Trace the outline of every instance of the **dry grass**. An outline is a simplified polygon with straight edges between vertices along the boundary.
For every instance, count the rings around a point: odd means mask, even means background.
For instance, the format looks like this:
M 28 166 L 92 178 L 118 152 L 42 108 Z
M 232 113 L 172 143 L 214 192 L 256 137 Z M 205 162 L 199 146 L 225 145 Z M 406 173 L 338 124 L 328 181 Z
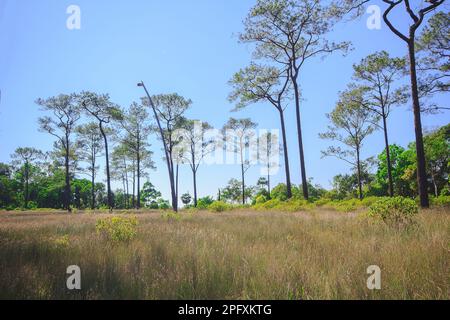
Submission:
M 129 243 L 112 244 L 95 233 L 95 221 L 109 214 L 69 214 L 54 212 L 0 212 L 0 298 L 77 299 L 450 299 L 450 241 L 450 213 L 448 209 L 432 210 L 419 214 L 415 227 L 399 232 L 380 224 L 373 224 L 353 213 L 346 214 L 322 209 L 306 213 L 292 213 L 237 211 L 221 213 L 185 213 L 180 220 L 162 218 L 159 212 L 142 212 L 138 214 L 139 223 L 137 236 Z M 66 267 L 73 264 L 81 267 L 82 290 L 70 291 L 66 289 Z M 382 273 L 382 289 L 371 291 L 366 288 L 366 268 L 373 264 L 380 266 Z

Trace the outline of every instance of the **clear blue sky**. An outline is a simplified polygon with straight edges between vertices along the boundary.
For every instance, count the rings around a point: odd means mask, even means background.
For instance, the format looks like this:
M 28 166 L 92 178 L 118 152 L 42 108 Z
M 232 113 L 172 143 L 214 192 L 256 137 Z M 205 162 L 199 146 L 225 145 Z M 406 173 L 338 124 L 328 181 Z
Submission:
M 230 114 L 231 105 L 227 100 L 229 89 L 227 82 L 235 71 L 249 63 L 251 48 L 237 42 L 237 33 L 242 30 L 242 21 L 255 0 L 128 1 L 84 0 L 69 1 L 61 0 L 26 1 L 22 0 L 0 0 L 0 88 L 2 95 L 0 106 L 0 162 L 9 162 L 11 153 L 19 146 L 31 146 L 46 150 L 52 149 L 52 136 L 38 131 L 37 118 L 43 114 L 34 103 L 36 98 L 87 90 L 110 94 L 113 101 L 123 106 L 139 100 L 143 93 L 136 85 L 137 81 L 144 80 L 152 94 L 176 92 L 194 101 L 188 116 L 208 121 L 215 127 L 221 127 L 229 117 L 251 117 L 262 128 L 279 128 L 277 113 L 268 105 L 255 105 L 242 112 Z M 350 168 L 344 163 L 334 159 L 320 159 L 320 153 L 329 143 L 318 138 L 318 133 L 324 131 L 327 124 L 325 114 L 333 109 L 340 90 L 345 88 L 351 77 L 353 64 L 370 53 L 385 49 L 393 55 L 403 56 L 406 52 L 404 44 L 383 25 L 381 30 L 366 29 L 366 17 L 361 20 L 343 24 L 329 37 L 334 40 L 351 40 L 355 49 L 345 57 L 334 55 L 324 60 L 310 60 L 300 76 L 303 93 L 302 119 L 308 177 L 313 177 L 315 182 L 329 188 L 333 175 L 349 172 Z M 235 166 L 216 166 L 202 166 L 199 171 L 199 195 L 216 195 L 218 188 L 224 186 L 231 177 L 239 177 L 239 168 Z M 391 142 L 405 146 L 414 139 L 412 113 L 407 105 L 395 110 L 389 121 Z M 287 112 L 287 126 L 290 150 L 292 179 L 297 185 L 300 180 L 296 139 L 294 110 L 291 105 Z M 161 143 L 152 136 L 151 141 L 158 170 L 150 172 L 150 180 L 168 197 L 167 170 L 162 161 Z M 66 9 L 71 3 L 81 7 L 81 30 L 67 30 L 66 25 Z M 365 156 L 379 154 L 383 149 L 382 137 L 380 131 L 367 140 L 364 151 Z M 434 128 L 449 122 L 450 116 L 446 114 L 423 117 L 424 128 Z M 183 166 L 180 175 L 180 192 L 192 191 L 190 169 Z M 247 182 L 254 184 L 259 176 L 259 167 L 253 167 L 248 172 Z M 284 180 L 283 167 L 272 180 L 279 182 Z M 443 104 L 444 96 L 436 100 Z

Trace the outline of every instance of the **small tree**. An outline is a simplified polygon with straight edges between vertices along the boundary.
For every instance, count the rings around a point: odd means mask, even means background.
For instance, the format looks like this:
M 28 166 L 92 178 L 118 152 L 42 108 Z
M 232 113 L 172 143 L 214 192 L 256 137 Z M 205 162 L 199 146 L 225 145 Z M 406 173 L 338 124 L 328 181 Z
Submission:
M 381 118 L 386 152 L 386 156 L 388 175 L 388 191 L 391 198 L 394 194 L 394 189 L 392 175 L 392 169 L 390 155 L 388 133 L 387 120 L 393 106 L 399 105 L 407 101 L 406 89 L 404 86 L 396 88 L 394 82 L 404 75 L 406 63 L 404 59 L 398 58 L 390 58 L 386 51 L 382 51 L 368 56 L 361 61 L 358 65 L 354 65 L 354 78 L 363 88 L 365 92 L 365 103 L 361 105 L 367 108 Z
M 15 151 L 11 156 L 13 165 L 20 169 L 23 169 L 24 185 L 24 207 L 28 209 L 29 193 L 30 170 L 30 167 L 34 161 L 44 158 L 44 154 L 40 150 L 34 149 L 36 148 L 24 147 L 25 148 L 19 147 Z
M 289 93 L 289 68 L 283 71 L 273 67 L 265 67 L 254 64 L 251 65 L 235 74 L 230 82 L 233 88 L 233 90 L 229 97 L 230 101 L 237 101 L 237 105 L 234 111 L 239 110 L 253 103 L 262 102 L 269 102 L 278 112 L 280 119 L 284 157 L 284 164 L 288 197 L 292 197 L 292 192 L 288 151 L 284 112 L 286 107 L 284 104 Z
M 268 132 L 259 137 L 258 144 L 258 158 L 260 162 L 266 166 L 267 178 L 267 184 L 268 194 L 270 194 L 270 187 L 271 189 L 270 179 L 271 173 L 273 168 L 279 164 L 273 161 L 274 153 L 278 153 L 279 149 L 277 143 L 278 145 L 278 136 L 274 133 Z M 287 193 L 289 199 L 290 191 L 287 185 Z
M 128 111 L 124 112 L 124 115 L 120 123 L 127 133 L 124 140 L 128 145 L 131 152 L 133 153 L 136 160 L 137 192 L 137 200 L 136 207 L 140 209 L 140 184 L 141 174 L 144 168 L 141 168 L 142 162 L 142 157 L 144 154 L 148 157 L 144 162 L 147 168 L 153 168 L 154 166 L 150 158 L 152 154 L 152 152 L 148 150 L 149 145 L 147 140 L 151 130 L 150 126 L 146 122 L 148 118 L 148 113 L 143 105 L 133 102 Z
M 117 180 L 122 182 L 124 196 L 124 203 L 127 208 L 129 208 L 129 172 L 135 168 L 129 166 L 130 156 L 131 158 L 132 154 L 128 144 L 123 143 L 116 146 L 113 150 L 111 154 L 111 176 L 113 180 Z
M 241 119 L 230 118 L 227 123 L 223 126 L 222 132 L 224 139 L 225 144 L 225 148 L 228 152 L 232 152 L 238 154 L 240 166 L 241 166 L 241 186 L 242 204 L 245 204 L 246 200 L 245 189 L 246 191 L 245 182 L 245 174 L 250 166 L 250 162 L 245 156 L 246 151 L 251 147 L 256 147 L 250 145 L 250 141 L 254 136 L 254 129 L 256 128 L 257 124 L 251 121 L 249 118 Z
M 94 209 L 96 205 L 95 196 L 95 179 L 100 166 L 97 163 L 97 159 L 103 150 L 102 137 L 98 127 L 95 123 L 91 122 L 77 127 L 76 131 L 77 131 L 80 155 L 80 158 L 88 163 L 88 167 L 84 170 L 89 173 L 91 180 L 91 209 Z
M 322 157 L 333 156 L 350 164 L 356 169 L 358 180 L 359 197 L 361 200 L 363 196 L 362 189 L 362 166 L 361 151 L 364 139 L 372 133 L 375 129 L 374 123 L 379 120 L 374 114 L 367 109 L 363 107 L 363 98 L 360 88 L 353 88 L 342 93 L 335 109 L 327 116 L 331 123 L 328 127 L 328 132 L 318 135 L 323 139 L 327 139 L 340 142 L 350 149 L 341 149 L 341 147 L 330 146 L 327 150 L 322 152 Z
M 194 206 L 197 207 L 197 174 L 199 167 L 205 156 L 214 151 L 215 146 L 214 141 L 215 140 L 206 138 L 206 132 L 212 128 L 208 123 L 195 120 L 190 120 L 186 119 L 181 122 L 180 126 L 182 134 L 182 143 L 180 143 L 181 149 L 181 155 L 185 162 L 188 163 L 191 169 L 193 177 L 194 199 Z
M 161 192 L 159 192 L 151 182 L 148 181 L 144 183 L 143 188 L 141 194 L 141 199 L 145 206 L 150 207 L 158 207 L 159 198 L 161 197 Z
M 37 99 L 35 103 L 42 107 L 44 111 L 52 112 L 52 117 L 46 116 L 39 118 L 39 125 L 41 130 L 50 134 L 57 138 L 57 142 L 64 152 L 65 179 L 64 204 L 64 208 L 70 212 L 71 212 L 71 205 L 70 168 L 70 157 L 72 145 L 71 137 L 76 126 L 77 121 L 80 119 L 80 108 L 76 103 L 74 95 L 65 95 L 61 94 L 61 95 L 44 99 Z

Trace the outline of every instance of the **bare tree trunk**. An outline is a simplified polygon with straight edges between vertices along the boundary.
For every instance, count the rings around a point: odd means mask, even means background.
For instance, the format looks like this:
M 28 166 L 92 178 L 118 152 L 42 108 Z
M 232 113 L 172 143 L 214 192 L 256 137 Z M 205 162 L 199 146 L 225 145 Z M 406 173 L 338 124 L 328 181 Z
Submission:
M 245 205 L 245 176 L 244 167 L 244 163 L 241 164 L 241 169 L 242 185 L 242 204 Z
M 140 209 L 140 143 L 139 139 L 140 139 L 138 136 L 137 143 L 137 209 Z
M 124 157 L 124 173 L 125 179 L 126 195 L 125 200 L 126 198 L 126 204 L 127 210 L 129 207 L 129 187 L 128 174 L 126 162 L 126 160 Z
M 26 210 L 28 208 L 29 194 L 29 165 L 27 160 L 25 163 L 25 191 L 24 202 Z
M 110 210 L 111 211 L 112 211 L 114 206 L 112 196 L 110 177 L 109 157 L 108 144 L 107 137 L 103 129 L 102 123 L 100 120 L 99 125 L 99 127 L 102 135 L 104 139 L 105 150 L 106 164 L 107 185 L 107 192 L 108 206 Z
M 133 185 L 132 190 L 132 207 L 135 208 L 135 187 L 136 183 L 135 179 L 136 173 L 134 167 L 134 163 L 133 166 L 133 176 L 132 181 Z
M 178 185 L 179 169 L 179 165 L 177 162 L 176 167 L 176 182 L 175 180 L 176 186 L 176 205 L 178 208 Z
M 300 161 L 301 173 L 302 188 L 304 199 L 308 199 L 309 198 L 307 181 L 306 174 L 303 145 L 302 136 L 301 119 L 300 114 L 300 97 L 298 85 L 295 78 L 293 78 L 294 93 L 295 97 L 296 111 L 296 118 L 297 130 L 299 150 Z
M 95 169 L 93 168 L 91 168 L 91 202 L 91 209 L 94 210 L 95 208 Z M 95 167 L 95 162 L 94 165 Z
M 429 204 L 426 169 L 426 164 L 424 148 L 421 118 L 421 114 L 418 90 L 417 82 L 416 65 L 415 53 L 414 32 L 410 30 L 410 39 L 408 42 L 408 46 L 410 66 L 411 90 L 412 95 L 416 142 L 417 168 L 417 178 L 420 202 L 421 208 L 428 208 Z
M 388 139 L 387 122 L 386 117 L 384 111 L 384 107 L 383 109 L 383 125 L 385 144 L 386 154 L 387 168 L 388 178 L 388 182 L 389 196 L 392 197 L 394 196 L 393 182 L 392 173 L 392 169 L 390 155 L 390 148 Z
M 357 155 L 357 173 L 358 181 L 359 199 L 362 200 L 363 198 L 362 189 L 361 172 L 360 155 L 360 153 L 359 146 L 356 151 Z
M 279 110 L 281 126 L 282 133 L 283 147 L 284 156 L 285 170 L 286 181 L 287 191 L 287 197 L 290 198 L 292 197 L 292 190 L 290 174 L 290 169 L 288 153 L 287 141 L 285 123 L 283 110 L 280 108 Z M 269 196 L 270 194 L 270 186 L 269 188 Z
M 69 139 L 66 133 L 65 144 L 66 144 L 65 149 L 65 205 L 65 209 L 69 212 L 71 212 L 71 193 L 70 180 L 69 159 L 70 155 L 69 144 Z
M 196 170 L 194 170 L 196 169 L 192 170 L 193 175 L 193 179 L 194 195 L 194 207 L 197 207 L 197 187 L 196 174 Z

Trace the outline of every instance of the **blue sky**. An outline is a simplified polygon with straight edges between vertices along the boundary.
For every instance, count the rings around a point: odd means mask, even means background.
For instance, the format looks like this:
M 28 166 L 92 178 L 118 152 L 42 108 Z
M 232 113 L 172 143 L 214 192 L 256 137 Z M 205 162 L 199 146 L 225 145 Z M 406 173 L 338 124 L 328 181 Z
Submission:
M 82 0 L 75 1 L 53 0 L 30 1 L 20 0 L 0 0 L 0 88 L 2 95 L 0 105 L 0 162 L 9 162 L 11 153 L 19 146 L 31 146 L 46 150 L 52 149 L 52 136 L 38 131 L 37 119 L 44 114 L 34 102 L 36 98 L 87 90 L 110 94 L 113 101 L 125 107 L 135 101 L 139 101 L 144 92 L 135 84 L 143 79 L 152 94 L 176 92 L 192 100 L 193 104 L 187 115 L 193 118 L 204 120 L 219 128 L 231 117 L 250 117 L 264 129 L 279 128 L 277 113 L 269 105 L 257 104 L 237 113 L 229 113 L 233 106 L 226 100 L 231 88 L 226 84 L 234 72 L 248 64 L 251 57 L 251 47 L 237 43 L 237 35 L 242 29 L 242 21 L 255 0 L 130 1 Z M 324 60 L 311 60 L 303 69 L 300 80 L 303 92 L 302 119 L 307 175 L 323 186 L 329 188 L 333 175 L 349 172 L 350 168 L 344 163 L 334 159 L 320 159 L 321 152 L 329 143 L 318 138 L 318 133 L 325 130 L 327 123 L 325 114 L 333 109 L 339 91 L 344 89 L 351 78 L 352 65 L 370 53 L 385 49 L 395 56 L 403 56 L 406 52 L 405 44 L 390 32 L 383 23 L 381 30 L 369 30 L 366 26 L 367 15 L 361 19 L 340 25 L 329 39 L 352 41 L 354 50 L 345 57 L 336 54 Z M 231 177 L 239 177 L 239 166 L 202 166 L 199 171 L 199 195 L 216 195 L 218 188 L 224 186 Z M 389 120 L 391 142 L 405 146 L 414 139 L 413 120 L 409 105 L 395 109 Z M 298 185 L 300 178 L 295 122 L 295 110 L 291 105 L 287 111 L 287 124 L 292 180 Z M 167 171 L 162 160 L 161 143 L 152 136 L 150 140 L 158 170 L 150 172 L 150 180 L 169 198 Z M 73 3 L 81 8 L 81 30 L 66 29 L 66 8 Z M 384 149 L 381 131 L 367 139 L 364 151 L 366 156 L 378 154 Z M 449 122 L 450 115 L 447 113 L 423 117 L 423 127 L 431 129 Z M 188 166 L 183 166 L 180 173 L 180 193 L 192 190 L 191 174 Z M 248 172 L 247 182 L 254 184 L 259 177 L 259 167 L 253 167 Z M 279 182 L 284 180 L 283 167 L 272 181 Z M 443 96 L 435 100 L 440 103 L 449 102 Z M 406 22 L 405 17 L 399 17 L 400 22 Z

